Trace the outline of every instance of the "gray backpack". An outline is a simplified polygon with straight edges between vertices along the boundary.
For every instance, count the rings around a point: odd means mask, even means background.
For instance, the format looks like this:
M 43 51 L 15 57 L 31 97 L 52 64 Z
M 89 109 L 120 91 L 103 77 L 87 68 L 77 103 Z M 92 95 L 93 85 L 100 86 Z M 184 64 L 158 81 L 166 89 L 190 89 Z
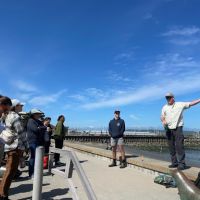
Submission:
M 155 177 L 154 182 L 158 184 L 164 185 L 166 188 L 173 187 L 173 188 L 177 187 L 176 181 L 175 180 L 172 176 L 165 174 L 160 174 L 159 176 Z

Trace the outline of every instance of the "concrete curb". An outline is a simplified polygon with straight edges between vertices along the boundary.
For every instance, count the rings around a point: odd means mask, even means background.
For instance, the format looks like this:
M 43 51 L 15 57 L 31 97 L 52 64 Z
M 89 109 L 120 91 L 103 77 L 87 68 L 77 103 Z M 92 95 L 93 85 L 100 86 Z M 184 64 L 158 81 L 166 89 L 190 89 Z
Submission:
M 127 163 L 131 165 L 132 165 L 146 169 L 156 172 L 168 174 L 172 174 L 170 173 L 174 170 L 168 168 L 169 162 L 162 161 L 148 158 L 141 156 L 137 157 L 131 158 L 127 158 Z M 88 153 L 111 159 L 112 159 L 112 155 L 111 151 L 106 150 L 98 148 L 87 146 L 82 144 L 66 142 L 67 141 L 64 142 L 65 146 L 78 150 L 82 152 Z M 194 181 L 196 178 L 200 169 L 199 169 L 195 167 L 192 167 L 183 171 L 186 176 L 190 179 Z M 134 156 L 132 155 L 126 155 L 129 157 Z

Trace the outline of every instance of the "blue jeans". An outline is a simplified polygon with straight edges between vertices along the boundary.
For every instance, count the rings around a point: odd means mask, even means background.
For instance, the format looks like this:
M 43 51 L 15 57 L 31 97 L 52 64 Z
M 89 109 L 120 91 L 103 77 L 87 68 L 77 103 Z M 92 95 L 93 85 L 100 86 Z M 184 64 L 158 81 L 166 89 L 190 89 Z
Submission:
M 30 159 L 29 160 L 29 177 L 30 177 L 34 174 L 34 170 L 35 158 L 36 149 L 38 146 L 39 145 L 35 143 L 31 143 L 30 145 L 29 143 L 29 148 L 31 155 Z

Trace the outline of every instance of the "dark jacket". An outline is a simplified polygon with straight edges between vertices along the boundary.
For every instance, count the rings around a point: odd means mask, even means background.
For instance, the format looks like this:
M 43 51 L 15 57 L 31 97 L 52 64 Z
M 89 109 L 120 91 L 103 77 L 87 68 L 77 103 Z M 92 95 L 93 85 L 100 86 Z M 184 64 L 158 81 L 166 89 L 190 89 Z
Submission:
M 123 119 L 119 118 L 117 121 L 115 118 L 113 119 L 109 122 L 109 133 L 112 138 L 120 138 L 124 136 L 125 127 L 125 123 Z
M 64 128 L 63 122 L 59 121 L 58 121 L 55 128 L 54 138 L 57 139 L 63 140 L 65 136 L 65 126 Z
M 39 145 L 44 145 L 44 136 L 46 129 L 46 128 L 42 123 L 41 121 L 31 118 L 28 120 L 27 127 L 27 132 L 28 142 L 29 144 L 33 143 Z

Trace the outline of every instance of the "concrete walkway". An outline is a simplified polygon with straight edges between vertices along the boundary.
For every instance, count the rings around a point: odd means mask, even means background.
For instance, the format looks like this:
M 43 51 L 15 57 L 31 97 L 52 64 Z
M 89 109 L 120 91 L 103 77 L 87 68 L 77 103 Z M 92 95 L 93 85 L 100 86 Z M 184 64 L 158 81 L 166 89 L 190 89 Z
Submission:
M 127 162 L 131 165 L 136 166 L 158 172 L 168 174 L 170 174 L 173 169 L 169 169 L 168 166 L 171 163 L 166 161 L 150 158 L 146 157 L 142 155 L 140 155 L 134 154 L 134 150 L 132 153 L 133 154 L 126 154 L 127 158 Z M 108 158 L 112 158 L 112 152 L 109 150 L 104 149 L 92 146 L 87 144 L 79 143 L 75 143 L 65 142 L 65 146 L 67 146 L 79 151 L 87 153 L 92 153 L 90 154 L 102 156 Z M 196 178 L 200 170 L 199 168 L 195 167 L 189 167 L 188 169 L 184 170 L 184 174 L 190 179 L 194 181 Z
M 176 200 L 180 199 L 178 193 L 177 189 L 171 188 L 166 189 L 165 187 L 154 183 L 153 181 L 155 176 L 156 175 L 152 173 L 148 173 L 140 168 L 134 167 L 128 167 L 124 169 L 120 169 L 118 166 L 113 168 L 109 168 L 108 165 L 111 162 L 105 158 L 98 158 L 90 154 L 82 153 L 75 151 L 84 169 L 95 192 L 98 199 L 101 200 L 144 200 Z M 52 199 L 67 200 L 71 200 L 71 194 L 69 191 L 67 183 L 65 179 L 56 175 L 52 176 L 44 176 L 43 187 L 43 199 L 48 200 Z M 10 199 L 15 200 L 24 200 L 31 199 L 32 193 L 32 180 L 27 180 L 26 178 L 27 174 L 28 176 L 27 171 L 23 173 L 23 178 L 18 182 L 13 182 L 11 186 L 10 195 Z M 73 179 L 74 183 L 77 188 L 77 191 L 81 200 L 87 199 L 85 193 L 78 177 L 75 170 L 73 174 Z

